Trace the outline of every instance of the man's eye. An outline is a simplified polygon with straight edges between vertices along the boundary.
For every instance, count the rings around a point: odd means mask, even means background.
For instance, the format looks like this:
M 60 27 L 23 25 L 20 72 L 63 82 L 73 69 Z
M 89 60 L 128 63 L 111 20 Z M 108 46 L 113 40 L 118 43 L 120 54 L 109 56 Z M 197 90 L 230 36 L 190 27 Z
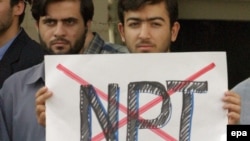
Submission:
M 49 25 L 54 25 L 56 22 L 53 20 L 45 20 L 44 24 Z
M 150 24 L 154 27 L 160 27 L 162 25 L 159 23 L 152 23 Z
M 130 23 L 129 26 L 130 27 L 134 28 L 139 26 L 139 23 Z
M 73 25 L 77 22 L 75 20 L 71 19 L 68 20 L 67 21 L 66 19 L 65 24 L 69 25 Z

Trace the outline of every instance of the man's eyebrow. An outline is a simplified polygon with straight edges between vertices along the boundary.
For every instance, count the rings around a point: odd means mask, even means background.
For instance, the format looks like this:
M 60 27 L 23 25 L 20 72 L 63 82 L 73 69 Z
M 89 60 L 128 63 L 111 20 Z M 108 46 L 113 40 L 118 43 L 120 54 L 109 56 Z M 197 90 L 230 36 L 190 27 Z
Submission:
M 133 17 L 131 17 L 126 20 L 127 22 L 130 21 L 149 21 L 160 20 L 164 22 L 166 22 L 164 21 L 166 20 L 161 17 L 155 17 L 144 19 Z
M 142 19 L 133 17 L 131 17 L 126 20 L 127 22 L 130 21 L 142 21 Z
M 43 17 L 40 19 L 43 21 L 51 20 L 55 20 L 57 19 L 47 16 Z
M 44 20 L 50 20 L 63 21 L 73 20 L 77 20 L 77 18 L 73 17 L 69 17 L 61 19 L 54 18 L 49 16 L 47 16 L 42 19 Z
M 153 18 L 148 18 L 147 21 L 149 21 L 160 20 L 165 22 L 165 19 L 161 17 L 151 17 Z
M 77 21 L 77 18 L 71 17 L 67 17 L 69 18 L 60 19 L 63 21 L 67 21 L 72 20 Z

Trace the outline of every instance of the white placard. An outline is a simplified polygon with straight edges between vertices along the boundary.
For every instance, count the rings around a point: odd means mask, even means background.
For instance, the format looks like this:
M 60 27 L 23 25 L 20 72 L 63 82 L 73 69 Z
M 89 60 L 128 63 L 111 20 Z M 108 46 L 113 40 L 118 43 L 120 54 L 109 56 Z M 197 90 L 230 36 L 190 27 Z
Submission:
M 53 95 L 46 103 L 46 141 L 103 141 L 107 140 L 132 141 L 136 140 L 141 141 L 147 141 L 151 140 L 158 141 L 225 141 L 227 119 L 226 112 L 222 107 L 223 105 L 222 98 L 227 88 L 227 69 L 226 56 L 225 52 L 191 52 L 187 53 L 161 53 L 139 54 L 113 54 L 91 55 L 50 55 L 45 57 L 46 84 L 53 93 Z

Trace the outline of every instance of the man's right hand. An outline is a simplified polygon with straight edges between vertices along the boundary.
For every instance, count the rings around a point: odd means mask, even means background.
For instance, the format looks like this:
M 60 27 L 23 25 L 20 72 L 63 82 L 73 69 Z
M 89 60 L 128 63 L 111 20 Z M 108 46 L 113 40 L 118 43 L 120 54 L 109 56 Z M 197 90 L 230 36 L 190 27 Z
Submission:
M 42 125 L 42 126 L 46 126 L 46 116 L 45 112 L 46 108 L 45 104 L 46 100 L 52 96 L 52 92 L 48 90 L 49 89 L 45 86 L 41 88 L 37 91 L 36 96 L 36 115 L 38 123 Z

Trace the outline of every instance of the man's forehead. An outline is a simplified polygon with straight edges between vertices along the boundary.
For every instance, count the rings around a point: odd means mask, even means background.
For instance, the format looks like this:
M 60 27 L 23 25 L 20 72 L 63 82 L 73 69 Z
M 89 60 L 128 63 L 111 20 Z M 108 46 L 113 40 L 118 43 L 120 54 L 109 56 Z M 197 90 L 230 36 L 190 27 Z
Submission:
M 159 2 L 161 3 L 151 4 L 146 4 L 141 6 L 140 8 L 132 10 L 124 11 L 124 17 L 135 16 L 139 17 L 146 16 L 150 18 L 153 17 L 162 17 L 167 16 L 169 15 L 164 2 Z

